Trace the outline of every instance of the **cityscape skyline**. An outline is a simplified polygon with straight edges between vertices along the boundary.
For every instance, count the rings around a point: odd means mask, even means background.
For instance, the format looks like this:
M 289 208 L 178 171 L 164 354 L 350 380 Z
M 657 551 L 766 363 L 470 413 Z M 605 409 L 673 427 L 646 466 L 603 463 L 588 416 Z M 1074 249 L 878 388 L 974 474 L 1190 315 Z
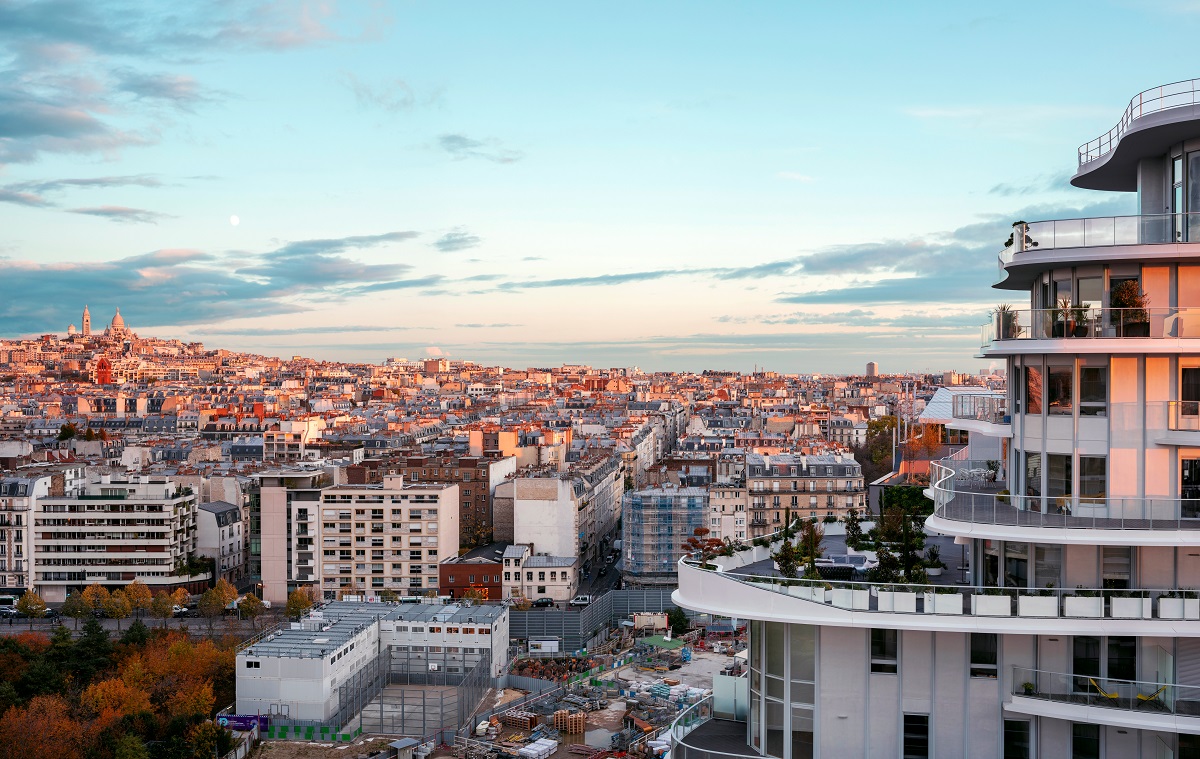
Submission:
M 105 315 L 118 306 L 142 332 L 212 342 L 240 351 L 376 363 L 389 356 L 447 355 L 503 365 L 640 365 L 667 370 L 737 369 L 767 364 L 780 371 L 850 372 L 876 359 L 888 370 L 977 370 L 978 327 L 1002 297 L 985 287 L 1012 220 L 1131 212 L 1134 198 L 1103 199 L 1066 185 L 1074 166 L 1066 146 L 1112 127 L 1116 102 L 1187 72 L 1180 49 L 1083 81 L 1074 72 L 1105 70 L 1103 53 L 1076 34 L 1078 4 L 1038 9 L 1039 23 L 1030 29 L 1019 2 L 987 16 L 953 18 L 937 5 L 874 8 L 878 23 L 860 27 L 849 12 L 773 4 L 750 10 L 586 7 L 519 12 L 476 4 L 457 7 L 284 3 L 121 14 L 97 4 L 0 3 L 5 79 L 0 96 L 0 333 L 7 337 L 64 331 L 84 301 Z M 1169 23 L 1185 31 L 1200 20 L 1186 3 L 1147 8 L 1111 2 L 1098 23 L 1128 35 Z M 1012 46 L 1060 50 L 1076 67 L 1057 67 L 994 53 Z

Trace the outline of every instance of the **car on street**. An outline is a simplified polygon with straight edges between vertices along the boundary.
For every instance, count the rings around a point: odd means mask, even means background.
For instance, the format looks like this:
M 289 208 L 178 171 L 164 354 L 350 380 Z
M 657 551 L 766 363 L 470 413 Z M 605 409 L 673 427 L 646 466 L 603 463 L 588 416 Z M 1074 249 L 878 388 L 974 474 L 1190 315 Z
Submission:
M 568 604 L 572 607 L 585 607 L 592 603 L 592 595 L 576 595 Z
M 550 607 L 554 607 L 555 603 L 554 599 L 547 597 L 541 597 L 532 602 L 532 606 L 540 608 Z

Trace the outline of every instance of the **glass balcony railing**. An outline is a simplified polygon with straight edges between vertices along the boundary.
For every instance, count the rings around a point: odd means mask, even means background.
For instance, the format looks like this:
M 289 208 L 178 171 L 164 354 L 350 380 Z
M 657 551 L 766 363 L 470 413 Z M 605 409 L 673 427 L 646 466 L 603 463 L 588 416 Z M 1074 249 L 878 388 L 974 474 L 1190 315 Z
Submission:
M 952 415 L 954 419 L 973 420 L 987 422 L 993 424 L 1005 424 L 1009 423 L 1008 402 L 1007 396 L 990 394 L 954 394 L 952 401 Z
M 1141 92 L 1133 97 L 1116 125 L 1106 133 L 1080 146 L 1078 150 L 1078 164 L 1081 168 L 1086 164 L 1102 157 L 1113 150 L 1134 122 L 1143 116 L 1175 108 L 1196 105 L 1198 96 L 1197 92 L 1200 88 L 1200 80 L 1186 80 L 1163 85 Z
M 1141 715 L 1155 714 L 1200 717 L 1200 687 L 1160 682 L 1103 678 L 1098 675 L 1061 673 L 1047 670 L 1014 667 L 1011 691 L 1013 696 L 1088 707 L 1098 707 L 1135 712 Z
M 1025 340 L 1064 339 L 1111 339 L 1144 338 L 1163 339 L 1200 338 L 1200 308 L 1191 307 L 1173 308 L 1146 308 L 1138 309 L 1088 308 L 1080 306 L 1068 308 L 1007 310 L 993 312 L 989 320 L 981 329 L 981 350 L 994 348 L 998 342 Z
M 1163 530 L 1183 530 L 1200 529 L 1200 498 L 1141 497 L 1117 497 L 1096 493 L 1022 495 L 1009 492 L 1002 471 L 995 471 L 996 462 L 944 461 L 932 463 L 930 492 L 934 501 L 936 516 L 953 521 L 1011 526 L 1074 529 Z

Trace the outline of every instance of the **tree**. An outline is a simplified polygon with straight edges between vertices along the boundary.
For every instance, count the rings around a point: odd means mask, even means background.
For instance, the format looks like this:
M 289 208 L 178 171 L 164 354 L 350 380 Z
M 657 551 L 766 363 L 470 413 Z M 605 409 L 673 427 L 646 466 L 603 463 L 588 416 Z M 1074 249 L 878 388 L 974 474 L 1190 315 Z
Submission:
M 771 557 L 777 566 L 782 576 L 789 578 L 796 578 L 801 556 L 794 545 L 790 540 L 786 539 L 780 543 L 779 548 Z
M 85 432 L 84 436 L 84 440 L 90 442 L 95 441 L 99 438 L 96 433 L 92 428 L 88 427 Z
M 121 638 L 121 642 L 127 645 L 140 647 L 145 645 L 150 636 L 149 631 L 145 624 L 139 619 L 135 619 L 134 621 Z
M 252 594 L 247 594 L 241 601 L 239 605 L 240 615 L 251 622 L 252 629 L 256 629 L 256 619 L 264 613 L 265 607 L 261 599 Z
M 689 621 L 684 610 L 677 606 L 674 606 L 668 612 L 668 624 L 674 636 L 679 636 L 685 634 L 689 627 Z
M 723 548 L 724 544 L 720 539 L 707 537 L 711 532 L 710 528 L 698 527 L 693 530 L 693 536 L 680 546 L 690 554 L 698 556 L 705 564 Z
M 73 619 L 75 622 L 74 628 L 78 630 L 80 620 L 91 616 L 93 610 L 91 605 L 78 592 L 72 592 L 67 597 L 60 610 L 63 615 Z
M 94 583 L 87 587 L 81 592 L 84 599 L 90 606 L 94 610 L 102 609 L 104 603 L 110 595 L 108 590 L 99 584 Z
M 220 578 L 216 583 L 213 588 L 226 607 L 231 603 L 237 599 L 238 595 L 236 588 L 224 578 Z
M 853 550 L 861 550 L 861 546 L 863 538 L 861 523 L 857 510 L 850 509 L 845 518 L 845 543 L 847 547 Z
M 104 603 L 103 608 L 106 616 L 117 620 L 117 630 L 120 631 L 121 627 L 121 620 L 131 615 L 132 607 L 125 593 L 121 590 L 117 590 L 110 594 L 109 598 Z
M 60 425 L 60 430 L 57 436 L 57 441 L 64 441 L 75 438 L 78 433 L 75 423 L 68 423 L 70 422 Z
M 313 602 L 310 593 L 303 589 L 298 588 L 289 594 L 286 605 L 285 612 L 288 617 L 298 618 L 313 606 Z
M 124 593 L 130 604 L 131 608 L 138 616 L 142 616 L 146 610 L 148 610 L 153 599 L 153 595 L 149 588 L 141 581 L 135 579 L 125 587 Z
M 823 543 L 825 534 L 823 526 L 810 521 L 804 521 L 800 527 L 798 545 L 803 560 L 810 564 L 814 564 L 816 559 L 823 555 L 824 548 Z
M 30 587 L 16 603 L 16 607 L 19 612 L 27 616 L 30 620 L 30 629 L 32 629 L 33 620 L 44 616 L 47 608 L 45 603 L 39 595 Z
M 177 588 L 170 594 L 174 605 L 184 606 L 188 603 L 190 596 L 186 589 L 181 587 Z
M 934 459 L 942 449 L 944 426 L 934 423 L 921 423 L 915 434 L 910 434 L 909 439 L 904 442 L 905 458 L 911 460 L 920 460 L 925 461 Z
M 0 720 L 0 756 L 24 759 L 80 759 L 84 752 L 84 732 L 83 723 L 73 718 L 67 702 L 57 695 L 35 696 L 26 706 L 9 709 Z
M 114 748 L 113 759 L 150 759 L 150 755 L 143 740 L 136 733 L 127 733 L 117 741 Z
M 207 621 L 210 637 L 212 634 L 213 620 L 220 617 L 223 613 L 226 605 L 223 599 L 215 588 L 210 588 L 201 596 L 198 607 L 199 612 Z
M 154 597 L 151 603 L 150 610 L 151 615 L 163 621 L 161 627 L 166 627 L 166 621 L 173 616 L 175 603 L 174 599 L 164 591 L 160 590 Z

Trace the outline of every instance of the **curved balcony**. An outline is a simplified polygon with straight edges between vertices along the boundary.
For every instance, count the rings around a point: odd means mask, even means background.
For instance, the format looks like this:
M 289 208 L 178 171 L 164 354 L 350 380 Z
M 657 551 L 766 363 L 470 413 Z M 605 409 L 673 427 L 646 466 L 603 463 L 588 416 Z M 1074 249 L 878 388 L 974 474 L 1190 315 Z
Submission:
M 670 726 L 671 756 L 675 759 L 736 759 L 757 758 L 763 756 L 746 742 L 747 726 L 745 722 L 716 718 L 713 697 L 709 696 L 682 711 Z
M 1200 501 L 1194 499 L 1139 497 L 1021 495 L 1008 493 L 1002 480 L 997 475 L 987 480 L 988 469 L 980 476 L 981 462 L 943 461 L 931 465 L 931 485 L 926 494 L 934 501 L 935 512 L 926 522 L 927 527 L 939 533 L 956 536 L 1104 545 L 1165 545 L 1194 544 L 1200 541 Z
M 742 560 L 737 556 L 717 561 L 717 570 L 707 570 L 686 559 L 679 562 L 679 588 L 673 594 L 674 602 L 686 608 L 724 616 L 833 626 L 1033 634 L 1094 634 L 1097 629 L 1115 635 L 1200 635 L 1200 599 L 1195 592 L 1176 589 L 1141 589 L 1133 591 L 1094 589 L 964 587 L 948 585 L 842 582 L 784 578 L 767 567 L 735 566 Z
M 952 396 L 952 421 L 947 426 L 951 428 L 976 432 L 991 436 L 1012 437 L 1007 396 L 1002 394 L 979 394 L 957 393 Z
M 1125 680 L 1018 667 L 1013 667 L 1011 698 L 1003 707 L 1009 712 L 1142 730 L 1151 730 L 1179 733 L 1200 733 L 1200 688 L 1167 683 Z

